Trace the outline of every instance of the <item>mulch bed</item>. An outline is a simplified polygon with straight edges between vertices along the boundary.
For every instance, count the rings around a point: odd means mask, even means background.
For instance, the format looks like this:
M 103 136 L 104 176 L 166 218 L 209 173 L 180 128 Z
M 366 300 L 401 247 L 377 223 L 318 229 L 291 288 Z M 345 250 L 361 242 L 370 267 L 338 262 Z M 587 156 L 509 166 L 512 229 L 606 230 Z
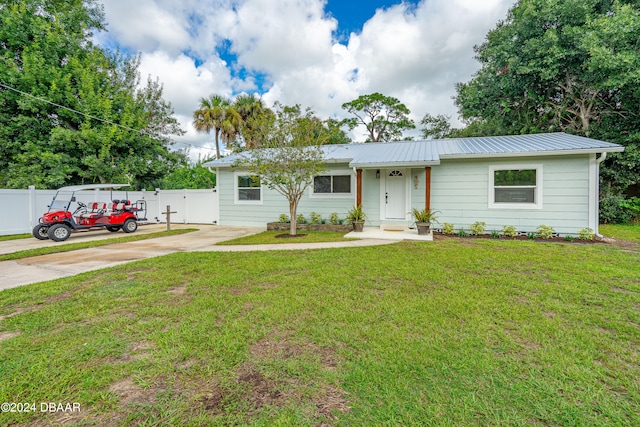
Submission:
M 294 235 L 286 234 L 278 234 L 280 235 L 276 235 L 275 238 L 295 238 L 304 237 L 308 235 L 306 234 L 298 234 Z
M 495 238 L 488 234 L 474 235 L 460 236 L 456 234 L 444 234 L 440 232 L 433 232 L 434 240 L 470 239 L 486 239 L 507 241 L 510 240 L 524 240 L 540 242 L 552 242 L 572 244 L 600 244 L 616 246 L 631 249 L 640 250 L 640 243 L 604 237 L 605 238 L 595 238 L 592 240 L 583 240 L 575 238 L 573 240 L 569 241 L 562 237 L 553 237 L 549 239 L 543 239 L 539 238 L 531 239 L 527 236 L 507 237 L 502 236 Z

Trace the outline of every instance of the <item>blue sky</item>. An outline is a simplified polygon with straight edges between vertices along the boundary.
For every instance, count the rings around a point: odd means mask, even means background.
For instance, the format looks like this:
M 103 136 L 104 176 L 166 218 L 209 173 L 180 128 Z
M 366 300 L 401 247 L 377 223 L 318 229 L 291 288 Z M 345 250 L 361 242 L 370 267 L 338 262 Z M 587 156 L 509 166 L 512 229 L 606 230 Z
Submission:
M 351 32 L 360 32 L 365 22 L 375 15 L 376 9 L 384 9 L 402 3 L 402 1 L 378 0 L 356 0 L 352 1 L 348 0 L 328 0 L 324 10 L 338 20 L 338 28 L 336 32 L 336 36 L 343 41 L 348 38 Z M 405 1 L 405 4 L 411 5 L 415 5 L 419 3 L 418 1 Z
M 187 133 L 179 141 L 193 146 L 192 154 L 206 153 L 212 143 L 211 136 L 196 133 L 191 123 L 199 98 L 214 93 L 232 98 L 240 93 L 257 94 L 270 106 L 275 100 L 287 105 L 298 104 L 311 108 L 321 117 L 346 117 L 341 105 L 361 95 L 376 92 L 395 97 L 409 107 L 413 119 L 417 122 L 427 113 L 449 115 L 454 125 L 459 123 L 453 99 L 456 83 L 469 80 L 480 65 L 474 60 L 473 46 L 482 43 L 488 31 L 504 18 L 516 0 L 418 0 L 401 2 L 392 0 L 199 0 L 102 0 L 109 31 L 96 36 L 96 41 L 104 46 L 142 54 L 140 70 L 144 79 L 148 75 L 163 82 L 165 96 L 173 105 L 177 116 Z M 356 129 L 350 136 L 356 141 L 364 139 L 364 131 Z

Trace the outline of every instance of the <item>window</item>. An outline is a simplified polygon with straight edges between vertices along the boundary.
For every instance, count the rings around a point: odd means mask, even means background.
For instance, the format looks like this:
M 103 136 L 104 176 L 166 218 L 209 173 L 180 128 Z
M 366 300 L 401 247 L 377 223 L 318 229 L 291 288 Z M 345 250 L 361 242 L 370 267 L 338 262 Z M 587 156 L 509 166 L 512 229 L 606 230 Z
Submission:
M 258 176 L 236 174 L 236 202 L 242 203 L 261 202 L 262 189 L 260 179 Z
M 510 166 L 490 167 L 490 173 L 489 204 L 491 208 L 515 208 L 534 209 L 542 207 L 542 165 L 527 165 L 522 167 L 518 166 Z
M 322 175 L 314 177 L 313 188 L 313 195 L 351 195 L 351 175 Z

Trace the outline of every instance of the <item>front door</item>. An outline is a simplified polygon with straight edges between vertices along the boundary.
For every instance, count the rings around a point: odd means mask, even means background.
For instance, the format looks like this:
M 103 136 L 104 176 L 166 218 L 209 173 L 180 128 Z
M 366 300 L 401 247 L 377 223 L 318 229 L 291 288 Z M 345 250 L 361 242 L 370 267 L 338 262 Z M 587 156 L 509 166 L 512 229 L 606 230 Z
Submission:
M 385 178 L 385 219 L 400 219 L 404 220 L 406 217 L 406 178 L 403 170 L 387 170 Z

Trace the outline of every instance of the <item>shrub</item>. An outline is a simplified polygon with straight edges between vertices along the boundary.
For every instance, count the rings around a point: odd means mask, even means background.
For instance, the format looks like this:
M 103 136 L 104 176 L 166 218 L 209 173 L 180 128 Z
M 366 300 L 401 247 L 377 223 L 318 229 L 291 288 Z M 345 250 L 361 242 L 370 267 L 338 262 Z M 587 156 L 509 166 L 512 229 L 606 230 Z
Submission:
M 442 233 L 447 235 L 451 235 L 455 234 L 454 227 L 454 225 L 450 223 L 446 223 L 446 221 L 443 225 L 442 229 Z
M 535 235 L 540 238 L 544 239 L 548 239 L 552 238 L 555 232 L 554 228 L 550 226 L 544 225 L 540 225 L 537 229 Z
M 479 235 L 483 234 L 486 226 L 486 222 L 483 222 L 477 221 L 470 225 L 470 230 L 471 234 L 475 235 Z
M 299 214 L 295 217 L 297 218 L 297 223 L 300 224 L 305 224 L 307 222 L 305 216 L 303 214 Z
M 631 219 L 631 212 L 621 205 L 625 200 L 624 196 L 619 194 L 615 194 L 609 191 L 605 191 L 601 194 L 600 203 L 600 221 L 605 224 L 612 223 L 628 223 Z
M 595 235 L 593 229 L 589 228 L 585 228 L 580 230 L 579 229 L 578 235 L 580 240 L 593 240 L 593 239 Z
M 329 223 L 335 225 L 340 225 L 344 222 L 343 221 L 339 216 L 338 213 L 334 212 L 330 214 Z
M 282 223 L 290 223 L 289 218 L 287 214 L 281 214 L 279 217 L 279 222 Z
M 464 229 L 460 229 L 457 234 L 459 235 L 457 236 L 464 237 L 468 236 L 468 234 Z
M 310 217 L 310 223 L 313 224 L 320 224 L 322 221 L 321 215 L 315 212 L 311 212 Z
M 636 197 L 631 197 L 627 199 L 620 202 L 620 206 L 626 210 L 633 223 L 638 223 L 640 220 L 640 198 Z
M 517 237 L 518 235 L 518 233 L 515 226 L 506 225 L 508 226 L 502 226 L 502 235 L 506 237 Z
M 527 238 L 532 240 L 536 238 L 536 233 L 532 232 L 529 232 L 526 234 Z
M 565 239 L 565 241 L 571 242 L 575 239 L 570 235 L 566 235 L 564 239 Z
M 491 237 L 495 239 L 498 239 L 500 236 L 501 235 L 497 232 L 499 231 L 493 230 L 491 233 Z

